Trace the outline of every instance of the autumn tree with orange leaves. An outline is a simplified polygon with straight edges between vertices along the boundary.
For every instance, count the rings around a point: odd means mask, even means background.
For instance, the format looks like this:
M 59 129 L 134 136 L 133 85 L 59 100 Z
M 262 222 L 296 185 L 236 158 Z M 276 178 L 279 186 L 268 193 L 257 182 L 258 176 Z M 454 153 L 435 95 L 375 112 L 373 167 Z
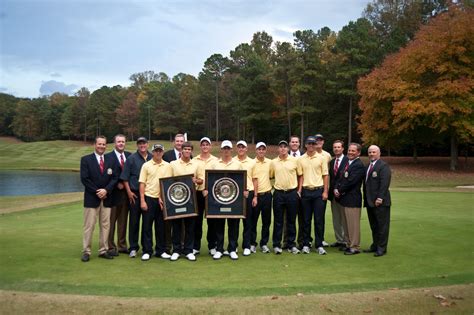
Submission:
M 417 139 L 424 135 L 424 141 L 429 141 L 442 134 L 449 135 L 451 152 L 450 169 L 455 170 L 457 166 L 458 148 L 459 143 L 472 144 L 474 139 L 474 97 L 473 93 L 474 83 L 473 67 L 474 61 L 474 9 L 461 5 L 451 5 L 448 10 L 432 19 L 427 25 L 422 26 L 411 42 L 397 53 L 386 58 L 381 66 L 375 69 L 368 75 L 358 81 L 358 90 L 361 96 L 360 103 L 359 129 L 365 144 L 375 143 L 388 147 L 396 145 L 402 141 L 412 140 L 415 147 Z

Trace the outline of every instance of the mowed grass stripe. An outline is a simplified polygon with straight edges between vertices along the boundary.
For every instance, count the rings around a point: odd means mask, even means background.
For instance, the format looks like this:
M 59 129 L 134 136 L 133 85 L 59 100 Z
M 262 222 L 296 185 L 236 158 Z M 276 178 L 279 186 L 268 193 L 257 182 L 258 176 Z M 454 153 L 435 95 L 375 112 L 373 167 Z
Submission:
M 236 263 L 227 258 L 216 262 L 207 254 L 207 243 L 203 241 L 203 252 L 194 264 L 183 259 L 175 263 L 155 258 L 146 263 L 122 255 L 112 261 L 98 259 L 96 255 L 98 239 L 96 230 L 93 245 L 93 255 L 89 264 L 81 263 L 79 258 L 82 245 L 82 203 L 75 203 L 4 215 L 0 217 L 0 245 L 5 255 L 1 255 L 0 289 L 12 290 L 101 295 L 161 297 L 248 296 L 278 294 L 352 292 L 394 288 L 404 288 L 469 283 L 473 282 L 472 250 L 469 242 L 472 229 L 472 195 L 463 193 L 424 193 L 394 192 L 393 199 L 392 220 L 389 251 L 387 256 L 376 258 L 369 254 L 346 256 L 330 247 L 328 256 L 284 254 L 280 256 L 258 253 L 249 257 L 241 257 Z M 362 222 L 362 247 L 369 247 L 371 239 L 365 210 Z M 326 219 L 326 241 L 333 242 L 329 204 Z

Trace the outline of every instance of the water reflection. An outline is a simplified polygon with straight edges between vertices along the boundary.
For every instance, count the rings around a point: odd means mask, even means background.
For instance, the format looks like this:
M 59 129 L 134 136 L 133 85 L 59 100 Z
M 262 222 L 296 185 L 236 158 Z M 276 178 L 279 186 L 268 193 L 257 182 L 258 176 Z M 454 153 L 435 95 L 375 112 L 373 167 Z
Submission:
M 84 188 L 80 181 L 80 177 L 79 172 L 49 171 L 35 171 L 13 170 L 0 170 L 0 196 L 29 195 L 48 194 L 55 193 L 84 191 Z

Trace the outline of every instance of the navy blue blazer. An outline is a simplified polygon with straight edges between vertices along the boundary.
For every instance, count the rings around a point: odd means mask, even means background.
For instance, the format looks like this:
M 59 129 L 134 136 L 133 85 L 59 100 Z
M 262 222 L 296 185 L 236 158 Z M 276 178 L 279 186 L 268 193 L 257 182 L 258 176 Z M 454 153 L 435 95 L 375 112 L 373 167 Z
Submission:
M 80 168 L 80 175 L 81 181 L 85 188 L 84 195 L 84 207 L 91 208 L 95 208 L 99 206 L 101 201 L 99 197 L 97 197 L 96 192 L 99 189 L 105 188 L 107 191 L 107 196 L 104 200 L 104 206 L 109 207 L 113 206 L 111 195 L 114 188 L 117 183 L 119 170 L 117 170 L 116 165 L 112 159 L 108 156 L 104 155 L 104 171 L 102 175 L 100 172 L 100 167 L 98 162 L 94 153 L 81 157 Z
M 363 181 L 365 177 L 365 167 L 361 160 L 357 158 L 348 166 L 347 170 L 342 169 L 342 173 L 340 177 L 337 181 L 335 186 L 338 190 L 341 195 L 338 201 L 342 206 L 347 207 L 362 208 L 362 199 L 361 186 Z
M 331 200 L 334 198 L 334 191 L 337 179 L 341 177 L 343 173 L 343 171 L 345 167 L 348 162 L 348 159 L 346 155 L 344 155 L 343 159 L 340 161 L 337 173 L 334 173 L 334 169 L 335 159 L 337 158 L 333 158 L 330 162 L 329 167 L 329 184 L 328 199 Z
M 122 190 L 118 189 L 117 185 L 116 184 L 111 194 L 112 200 L 113 206 L 114 206 L 120 203 L 123 198 L 121 194 L 121 193 L 126 191 L 124 187 Z M 110 158 L 114 163 L 115 167 L 118 171 L 118 176 L 120 179 L 121 171 L 122 173 L 122 169 L 120 166 L 120 161 L 116 154 L 114 150 L 104 155 Z M 129 157 L 131 153 L 127 151 L 123 151 L 126 158 L 128 158 Z M 119 179 L 117 183 L 122 181 Z

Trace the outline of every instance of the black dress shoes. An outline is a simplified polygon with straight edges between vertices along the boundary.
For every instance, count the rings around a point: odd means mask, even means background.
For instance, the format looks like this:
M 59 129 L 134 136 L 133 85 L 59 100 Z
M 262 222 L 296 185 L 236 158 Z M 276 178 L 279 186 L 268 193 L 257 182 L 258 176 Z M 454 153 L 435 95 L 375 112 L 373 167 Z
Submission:
M 374 255 L 374 257 L 380 257 L 385 255 L 386 253 L 387 252 L 380 251 L 376 251 Z
M 330 246 L 331 247 L 345 247 L 345 244 L 340 242 L 333 242 L 335 243 L 331 243 Z
M 99 255 L 99 258 L 108 259 L 113 259 L 113 256 L 112 256 L 107 252 L 104 253 Z
M 84 262 L 88 262 L 90 260 L 90 256 L 87 254 L 83 254 L 81 258 L 81 261 Z
M 374 249 L 371 248 L 363 250 L 364 253 L 374 253 L 377 251 Z
M 344 255 L 355 255 L 360 253 L 360 251 L 356 249 L 354 249 L 348 248 L 344 253 Z
M 127 249 L 122 249 L 117 252 L 124 254 L 128 254 L 131 252 Z
M 113 257 L 119 256 L 118 252 L 115 250 L 110 250 L 109 249 L 108 254 Z

